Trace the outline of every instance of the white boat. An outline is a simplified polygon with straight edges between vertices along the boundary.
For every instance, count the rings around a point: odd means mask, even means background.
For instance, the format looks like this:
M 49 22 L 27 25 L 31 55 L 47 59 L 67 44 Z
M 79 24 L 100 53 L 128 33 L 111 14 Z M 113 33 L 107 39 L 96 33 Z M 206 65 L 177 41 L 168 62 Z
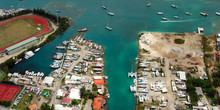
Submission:
M 144 97 L 143 97 L 145 101 L 149 101 L 148 100 L 147 94 L 144 94 Z
M 132 92 L 136 92 L 136 87 L 133 83 L 133 85 L 130 85 L 130 91 Z
M 208 16 L 208 13 L 201 12 L 199 13 L 203 16 Z
M 172 3 L 171 7 L 176 8 L 178 8 L 178 6 L 173 4 Z
M 107 7 L 103 5 L 102 7 L 103 9 L 107 9 Z
M 139 97 L 139 102 L 143 102 L 144 100 L 142 93 Z
M 193 15 L 189 12 L 185 12 L 186 15 Z
M 179 19 L 179 16 L 173 16 L 174 18 Z
M 110 31 L 112 30 L 112 28 L 108 26 L 105 27 L 105 28 Z
M 216 12 L 216 15 L 220 16 L 220 12 Z
M 108 12 L 108 15 L 113 16 L 114 16 L 114 13 L 110 12 Z
M 41 49 L 39 48 L 38 48 L 34 50 L 35 53 L 39 51 Z
M 108 98 L 110 98 L 110 94 L 108 92 L 107 97 Z
M 163 15 L 165 13 L 161 12 L 157 12 L 158 15 Z
M 30 57 L 34 56 L 35 53 L 33 51 L 29 51 L 27 52 L 26 52 L 24 57 L 25 59 L 29 59 Z
M 163 17 L 160 19 L 168 21 L 170 19 Z

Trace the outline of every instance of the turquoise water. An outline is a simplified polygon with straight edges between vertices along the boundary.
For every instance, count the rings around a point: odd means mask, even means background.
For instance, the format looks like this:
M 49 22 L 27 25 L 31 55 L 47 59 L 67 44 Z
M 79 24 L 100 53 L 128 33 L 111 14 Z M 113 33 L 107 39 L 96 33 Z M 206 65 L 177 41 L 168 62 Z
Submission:
M 105 47 L 105 59 L 106 63 L 105 68 L 105 73 L 109 76 L 108 85 L 111 97 L 108 101 L 109 107 L 110 110 L 132 110 L 135 105 L 135 100 L 132 93 L 129 92 L 129 85 L 132 84 L 132 79 L 127 77 L 127 72 L 131 70 L 132 64 L 135 64 L 135 59 L 138 54 L 137 41 L 138 37 L 137 34 L 142 31 L 165 32 L 189 32 L 196 31 L 198 27 L 204 27 L 205 31 L 205 34 L 214 34 L 220 31 L 220 17 L 215 15 L 215 11 L 220 11 L 218 7 L 220 4 L 220 0 L 171 0 L 151 0 L 153 6 L 146 8 L 147 0 L 36 0 L 24 0 L 20 2 L 17 0 L 1 0 L 0 8 L 10 8 L 12 4 L 15 8 L 20 7 L 31 8 L 35 8 L 39 7 L 54 13 L 57 8 L 63 10 L 60 14 L 64 16 L 68 16 L 74 23 L 66 32 L 59 36 L 53 41 L 47 44 L 32 58 L 27 61 L 23 61 L 10 70 L 22 72 L 26 70 L 42 71 L 48 74 L 53 70 L 48 67 L 53 62 L 52 57 L 56 51 L 55 46 L 60 44 L 64 40 L 69 40 L 80 28 L 87 27 L 88 31 L 85 35 L 86 38 L 102 45 Z M 181 22 L 160 23 L 161 17 L 155 13 L 159 11 L 165 12 L 164 16 L 170 18 L 170 20 L 174 20 L 173 16 L 177 15 L 181 17 Z M 111 17 L 106 14 L 106 10 L 101 9 L 102 4 L 105 4 L 111 11 L 115 13 L 115 16 Z M 113 29 L 111 32 L 104 29 L 108 21 Z M 170 5 L 173 1 L 181 8 L 177 9 L 170 8 Z M 209 17 L 204 17 L 199 14 L 200 10 L 209 13 Z M 184 11 L 189 11 L 194 15 L 190 16 L 185 15 Z

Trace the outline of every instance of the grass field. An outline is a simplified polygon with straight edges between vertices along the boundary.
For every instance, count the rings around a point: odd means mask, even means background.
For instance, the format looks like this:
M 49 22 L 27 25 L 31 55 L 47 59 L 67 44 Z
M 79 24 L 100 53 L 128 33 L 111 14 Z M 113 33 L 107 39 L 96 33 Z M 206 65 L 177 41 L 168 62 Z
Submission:
M 30 21 L 32 23 L 33 23 L 33 19 L 31 18 L 27 19 L 26 18 L 27 21 L 24 20 L 25 19 L 18 19 L 14 21 L 8 23 L 1 26 L 0 27 L 0 48 L 2 48 L 9 45 L 19 41 L 26 38 L 39 32 L 39 31 L 36 27 L 31 24 L 27 22 L 28 21 Z

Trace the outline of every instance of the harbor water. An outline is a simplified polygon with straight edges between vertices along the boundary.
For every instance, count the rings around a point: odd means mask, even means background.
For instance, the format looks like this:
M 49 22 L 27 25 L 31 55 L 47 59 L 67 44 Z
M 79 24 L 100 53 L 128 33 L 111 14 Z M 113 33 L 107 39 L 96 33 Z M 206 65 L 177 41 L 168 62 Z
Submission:
M 216 16 L 215 12 L 219 10 L 220 0 L 150 0 L 152 5 L 151 7 L 146 7 L 148 0 L 36 0 L 1 0 L 0 8 L 4 9 L 19 8 L 42 8 L 50 12 L 55 14 L 57 9 L 61 10 L 60 15 L 69 17 L 73 25 L 65 32 L 54 40 L 42 47 L 38 53 L 28 60 L 22 61 L 9 71 L 13 72 L 17 71 L 22 73 L 26 70 L 43 72 L 48 75 L 52 70 L 49 65 L 53 62 L 52 56 L 57 52 L 56 46 L 60 44 L 65 40 L 69 40 L 73 35 L 77 33 L 77 30 L 85 27 L 89 30 L 85 33 L 85 38 L 104 46 L 105 50 L 105 73 L 108 77 L 108 86 L 111 98 L 108 101 L 109 110 L 132 110 L 135 106 L 135 99 L 133 95 L 129 90 L 129 86 L 133 82 L 132 78 L 128 78 L 127 72 L 131 71 L 132 64 L 135 65 L 135 59 L 138 55 L 138 33 L 143 31 L 164 32 L 175 32 L 179 33 L 184 32 L 190 32 L 197 31 L 197 27 L 204 27 L 204 34 L 214 34 L 220 31 L 220 16 Z M 167 22 L 160 22 L 162 16 L 171 19 Z M 107 23 L 113 28 L 111 32 L 105 29 Z M 200 15 L 200 12 L 206 12 L 210 15 L 206 17 Z M 172 2 L 179 6 L 179 8 L 175 9 L 171 7 Z M 114 16 L 110 16 L 107 14 L 108 10 L 112 12 L 116 14 Z M 191 17 L 185 14 L 186 11 L 192 12 Z M 101 9 L 102 5 L 108 6 L 107 10 Z M 164 15 L 158 15 L 157 11 L 164 12 Z M 179 15 L 180 19 L 172 18 Z

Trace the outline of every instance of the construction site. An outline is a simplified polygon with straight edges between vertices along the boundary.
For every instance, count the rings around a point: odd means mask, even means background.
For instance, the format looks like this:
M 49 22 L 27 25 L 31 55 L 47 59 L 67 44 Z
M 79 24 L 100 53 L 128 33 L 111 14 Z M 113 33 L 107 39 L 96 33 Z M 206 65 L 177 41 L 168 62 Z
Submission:
M 137 68 L 137 74 L 135 75 L 134 84 L 133 86 L 130 86 L 131 91 L 136 93 L 134 94 L 137 98 L 137 102 L 136 109 L 171 109 L 169 110 L 181 108 L 182 109 L 186 109 L 190 103 L 190 98 L 188 94 L 187 96 L 186 89 L 186 83 L 187 73 L 192 73 L 191 76 L 196 77 L 203 79 L 207 78 L 207 75 L 205 71 L 205 65 L 203 59 L 204 53 L 203 55 L 202 36 L 195 33 L 185 33 L 181 34 L 171 33 L 159 33 L 148 32 L 140 34 L 139 39 L 139 57 L 136 59 L 138 63 Z

